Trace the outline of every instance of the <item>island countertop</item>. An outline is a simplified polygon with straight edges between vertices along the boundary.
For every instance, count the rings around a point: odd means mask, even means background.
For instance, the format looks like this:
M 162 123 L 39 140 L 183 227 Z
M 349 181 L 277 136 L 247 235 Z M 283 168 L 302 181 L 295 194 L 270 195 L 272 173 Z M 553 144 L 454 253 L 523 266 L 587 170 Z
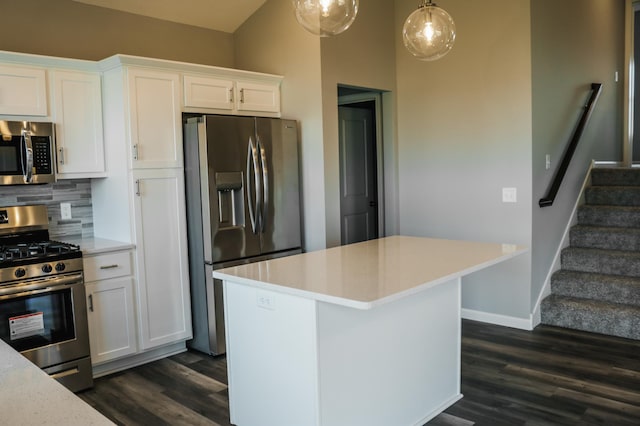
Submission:
M 526 247 L 510 244 L 490 243 L 403 236 L 392 236 L 369 241 L 217 270 L 212 273 L 217 279 L 232 281 L 307 298 L 360 309 L 370 309 L 487 267 L 516 256 L 526 251 Z
M 62 385 L 50 377 L 44 372 L 0 339 L 0 424 L 16 426 L 25 425 L 63 425 L 68 426 L 113 425 L 113 423 Z

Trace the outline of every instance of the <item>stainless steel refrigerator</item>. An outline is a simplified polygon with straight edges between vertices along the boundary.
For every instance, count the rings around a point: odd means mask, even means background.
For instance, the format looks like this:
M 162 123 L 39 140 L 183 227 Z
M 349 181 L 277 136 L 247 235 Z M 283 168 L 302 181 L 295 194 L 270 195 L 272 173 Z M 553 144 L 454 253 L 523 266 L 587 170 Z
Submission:
M 295 121 L 269 118 L 205 115 L 189 118 L 186 122 L 184 131 L 185 167 L 190 273 L 193 323 L 193 339 L 187 343 L 189 347 L 213 355 L 225 353 L 225 347 L 222 282 L 212 277 L 213 270 L 225 267 L 294 254 L 301 253 L 297 125 Z

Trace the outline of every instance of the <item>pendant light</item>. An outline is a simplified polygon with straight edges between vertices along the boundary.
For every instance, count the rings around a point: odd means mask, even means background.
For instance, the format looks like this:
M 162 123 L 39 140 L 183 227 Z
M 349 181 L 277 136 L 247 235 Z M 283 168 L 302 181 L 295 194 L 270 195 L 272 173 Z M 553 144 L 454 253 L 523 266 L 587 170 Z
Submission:
M 348 29 L 355 19 L 358 11 L 359 0 L 293 0 L 296 19 L 305 29 L 312 33 L 323 37 L 337 35 Z
M 430 0 L 422 0 L 418 9 L 411 14 L 405 21 L 403 29 L 403 41 L 405 46 L 413 56 L 421 60 L 428 61 L 436 60 L 444 56 L 452 49 L 455 39 L 456 31 L 454 22 L 450 15 Z

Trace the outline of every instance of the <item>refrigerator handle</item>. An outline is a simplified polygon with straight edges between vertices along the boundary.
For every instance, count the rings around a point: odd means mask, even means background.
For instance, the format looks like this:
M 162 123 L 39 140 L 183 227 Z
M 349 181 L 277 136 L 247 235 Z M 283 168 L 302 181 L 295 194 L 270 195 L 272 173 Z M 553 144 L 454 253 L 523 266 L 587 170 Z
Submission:
M 260 157 L 262 173 L 263 195 L 263 202 L 261 214 L 260 219 L 260 232 L 264 232 L 265 228 L 266 217 L 268 213 L 269 197 L 269 173 L 265 149 L 261 142 L 259 136 L 257 139 L 257 146 L 260 153 Z
M 257 233 L 257 215 L 260 211 L 261 207 L 260 206 L 261 190 L 260 185 L 260 176 L 258 168 L 257 148 L 254 145 L 251 136 L 249 139 L 247 153 L 247 167 L 246 174 L 247 200 L 251 224 L 253 234 Z M 255 200 L 250 199 L 252 187 L 254 188 Z M 252 186 L 251 180 L 251 173 L 253 170 L 254 182 Z

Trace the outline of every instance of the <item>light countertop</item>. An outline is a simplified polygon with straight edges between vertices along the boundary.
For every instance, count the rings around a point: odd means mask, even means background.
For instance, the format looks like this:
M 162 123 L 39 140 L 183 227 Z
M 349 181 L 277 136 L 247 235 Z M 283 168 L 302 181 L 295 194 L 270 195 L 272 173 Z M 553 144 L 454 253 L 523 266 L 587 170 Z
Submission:
M 68 243 L 79 245 L 83 255 L 88 256 L 115 251 L 131 249 L 135 247 L 135 244 L 100 238 L 90 237 L 92 238 L 67 238 L 63 240 Z
M 393 236 L 364 242 L 217 270 L 212 273 L 215 278 L 341 305 L 362 309 L 369 309 L 374 307 L 471 273 L 524 253 L 528 249 L 518 245 L 399 236 Z
M 40 425 L 62 425 L 67 426 L 112 425 L 113 423 L 62 385 L 50 377 L 44 372 L 0 339 L 0 424 L 13 426 Z

